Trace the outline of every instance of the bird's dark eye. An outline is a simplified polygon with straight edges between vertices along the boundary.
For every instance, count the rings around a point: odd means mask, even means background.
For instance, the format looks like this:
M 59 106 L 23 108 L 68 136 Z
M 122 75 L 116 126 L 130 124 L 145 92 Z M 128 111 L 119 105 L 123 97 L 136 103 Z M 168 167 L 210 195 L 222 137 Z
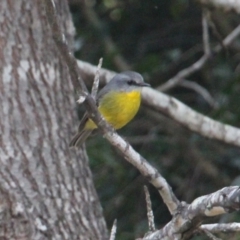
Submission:
M 136 84 L 134 80 L 129 80 L 128 83 L 130 85 L 135 85 Z

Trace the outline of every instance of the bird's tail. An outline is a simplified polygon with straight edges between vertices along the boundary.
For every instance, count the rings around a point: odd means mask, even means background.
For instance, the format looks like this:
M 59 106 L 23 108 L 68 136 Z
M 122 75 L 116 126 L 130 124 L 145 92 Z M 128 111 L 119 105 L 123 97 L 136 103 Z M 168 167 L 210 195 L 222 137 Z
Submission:
M 69 145 L 71 147 L 80 147 L 85 141 L 89 136 L 91 134 L 92 130 L 85 130 L 85 129 L 81 131 L 76 133 L 76 134 L 71 141 Z

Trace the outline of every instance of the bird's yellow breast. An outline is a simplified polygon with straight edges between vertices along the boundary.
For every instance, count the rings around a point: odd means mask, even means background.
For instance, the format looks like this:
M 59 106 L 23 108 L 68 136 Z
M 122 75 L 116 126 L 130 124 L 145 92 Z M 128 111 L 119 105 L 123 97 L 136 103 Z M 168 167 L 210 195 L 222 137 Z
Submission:
M 110 92 L 103 96 L 99 103 L 99 107 L 98 108 L 100 112 L 108 123 L 110 123 L 115 129 L 119 129 L 126 125 L 129 121 L 131 121 L 138 111 L 140 106 L 141 99 L 141 95 L 140 91 L 133 91 L 131 92 Z M 85 128 L 89 129 L 93 129 L 97 127 L 96 126 L 92 120 L 88 120 L 85 126 Z

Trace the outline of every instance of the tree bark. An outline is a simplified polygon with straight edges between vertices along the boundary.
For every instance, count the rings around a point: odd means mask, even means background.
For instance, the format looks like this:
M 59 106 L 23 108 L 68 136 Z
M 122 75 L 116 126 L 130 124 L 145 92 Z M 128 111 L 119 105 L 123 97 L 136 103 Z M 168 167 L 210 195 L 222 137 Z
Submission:
M 86 153 L 84 150 L 75 150 L 69 149 L 68 144 L 74 129 L 72 122 L 77 123 L 74 106 L 73 88 L 70 81 L 68 70 L 63 60 L 59 56 L 47 23 L 43 1 L 21 0 L 1 0 L 0 6 L 0 133 L 0 239 L 106 239 L 107 235 L 106 225 L 103 216 L 101 207 L 94 187 Z M 54 0 L 58 11 L 61 25 L 69 43 L 73 40 L 74 29 L 66 0 Z

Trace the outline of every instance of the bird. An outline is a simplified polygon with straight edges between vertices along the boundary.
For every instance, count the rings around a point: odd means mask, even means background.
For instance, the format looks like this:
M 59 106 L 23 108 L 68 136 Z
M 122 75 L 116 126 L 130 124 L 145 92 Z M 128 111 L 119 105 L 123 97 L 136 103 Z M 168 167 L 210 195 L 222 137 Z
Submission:
M 96 102 L 99 111 L 107 122 L 116 130 L 121 128 L 133 119 L 139 109 L 141 101 L 141 93 L 142 87 L 150 87 L 150 84 L 144 82 L 142 75 L 136 72 L 132 71 L 125 71 L 115 75 L 98 93 Z M 93 131 L 93 130 L 97 129 L 97 125 L 89 118 L 86 112 L 79 124 L 78 131 L 75 135 L 68 146 L 73 147 L 79 147 L 83 144 Z

